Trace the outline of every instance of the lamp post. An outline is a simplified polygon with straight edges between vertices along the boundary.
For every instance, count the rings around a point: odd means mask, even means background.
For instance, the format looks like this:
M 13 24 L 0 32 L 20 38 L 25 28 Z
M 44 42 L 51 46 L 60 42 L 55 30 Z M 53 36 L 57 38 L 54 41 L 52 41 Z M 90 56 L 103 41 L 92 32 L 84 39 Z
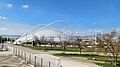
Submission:
M 34 30 L 34 28 L 32 32 L 33 32 L 32 34 L 34 38 Z M 33 48 L 34 46 L 34 39 L 32 42 Z

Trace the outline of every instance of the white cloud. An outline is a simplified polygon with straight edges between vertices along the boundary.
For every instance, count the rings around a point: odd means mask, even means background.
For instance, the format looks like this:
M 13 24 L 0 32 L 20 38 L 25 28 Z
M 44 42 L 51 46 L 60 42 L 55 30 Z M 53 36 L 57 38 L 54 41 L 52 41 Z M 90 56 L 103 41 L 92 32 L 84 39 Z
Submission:
M 12 4 L 5 4 L 5 7 L 8 8 L 12 8 Z
M 3 20 L 6 20 L 8 18 L 4 17 L 3 16 Z
M 7 34 L 5 35 L 9 34 L 12 35 L 10 34 L 15 35 L 13 34 L 17 35 L 16 34 L 20 35 L 25 33 L 25 32 L 31 28 L 32 27 L 27 24 L 19 23 L 14 21 L 6 20 L 0 20 L 0 22 L 4 22 L 2 23 L 0 23 L 0 34 Z
M 7 29 L 2 27 L 1 29 L 0 27 L 0 31 L 6 31 Z
M 0 16 L 0 20 L 7 20 L 8 18 L 4 16 Z
M 102 32 L 102 30 L 100 29 L 98 29 L 97 32 Z
M 25 4 L 21 6 L 23 7 L 22 8 L 26 9 L 29 8 L 29 5 Z

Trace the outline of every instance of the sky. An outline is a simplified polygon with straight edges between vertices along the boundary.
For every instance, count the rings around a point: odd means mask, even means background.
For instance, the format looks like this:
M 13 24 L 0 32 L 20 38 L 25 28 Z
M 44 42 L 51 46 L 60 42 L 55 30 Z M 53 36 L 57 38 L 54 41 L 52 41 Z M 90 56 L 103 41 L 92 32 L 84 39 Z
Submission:
M 24 33 L 32 27 L 39 24 L 48 24 L 57 20 L 63 20 L 68 23 L 69 23 L 72 30 L 73 32 L 74 30 L 75 34 L 83 35 L 86 34 L 90 34 L 94 33 L 94 28 L 99 29 L 99 31 L 103 31 L 105 33 L 115 28 L 115 29 L 119 29 L 120 27 L 120 0 L 0 0 L 0 34 L 18 34 L 22 35 Z M 64 23 L 62 24 L 57 23 L 59 24 L 55 24 L 55 26 L 61 25 L 62 28 L 64 28 Z

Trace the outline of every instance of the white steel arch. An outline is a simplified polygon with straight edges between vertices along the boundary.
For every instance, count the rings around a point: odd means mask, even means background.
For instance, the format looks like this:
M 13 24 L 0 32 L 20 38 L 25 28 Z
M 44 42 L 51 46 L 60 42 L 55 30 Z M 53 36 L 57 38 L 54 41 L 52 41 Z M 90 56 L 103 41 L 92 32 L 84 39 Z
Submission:
M 33 27 L 25 33 L 19 38 L 15 41 L 19 42 L 17 41 L 25 42 L 31 39 L 33 39 L 34 36 L 38 36 L 39 37 L 45 35 L 46 37 L 49 36 L 47 37 L 51 36 L 55 37 L 56 35 L 56 37 L 69 38 L 71 34 L 67 34 L 63 32 L 65 31 L 62 31 L 51 26 L 52 25 L 59 22 L 61 23 L 65 23 L 69 29 L 70 30 L 71 30 L 70 25 L 66 22 L 62 20 L 59 20 L 55 21 L 46 25 L 44 24 L 40 24 Z M 50 33 L 51 31 L 51 35 Z

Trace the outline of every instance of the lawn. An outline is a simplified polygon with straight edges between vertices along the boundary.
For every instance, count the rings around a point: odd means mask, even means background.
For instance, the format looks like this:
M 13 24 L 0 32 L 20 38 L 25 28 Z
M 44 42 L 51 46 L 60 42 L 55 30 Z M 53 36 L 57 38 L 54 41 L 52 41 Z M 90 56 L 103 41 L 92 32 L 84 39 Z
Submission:
M 51 46 L 53 47 L 49 46 L 40 46 L 42 47 L 36 46 L 28 45 L 24 45 L 22 46 L 26 47 L 36 50 L 43 50 L 48 51 L 46 50 L 59 51 L 64 51 L 62 47 L 58 46 L 60 47 Z M 79 52 L 79 49 L 76 47 L 66 47 L 65 51 L 70 52 Z M 86 47 L 82 46 L 81 49 L 82 52 L 92 52 L 92 48 L 90 47 Z
M 104 67 L 120 67 L 120 66 L 116 66 L 112 64 L 110 63 L 112 62 L 106 62 L 105 64 L 106 59 L 107 61 L 111 61 L 110 57 L 106 56 L 95 55 L 89 54 L 80 54 L 82 55 L 78 54 L 66 54 L 62 53 L 58 53 L 56 54 L 52 54 L 56 56 L 70 57 L 84 57 L 88 59 L 86 60 L 93 60 L 93 62 L 98 65 Z M 99 62 L 94 62 L 96 61 L 101 61 Z M 120 56 L 119 59 L 117 60 L 120 60 Z M 95 59 L 93 59 L 93 58 L 94 58 Z M 101 62 L 103 63 L 100 63 Z

